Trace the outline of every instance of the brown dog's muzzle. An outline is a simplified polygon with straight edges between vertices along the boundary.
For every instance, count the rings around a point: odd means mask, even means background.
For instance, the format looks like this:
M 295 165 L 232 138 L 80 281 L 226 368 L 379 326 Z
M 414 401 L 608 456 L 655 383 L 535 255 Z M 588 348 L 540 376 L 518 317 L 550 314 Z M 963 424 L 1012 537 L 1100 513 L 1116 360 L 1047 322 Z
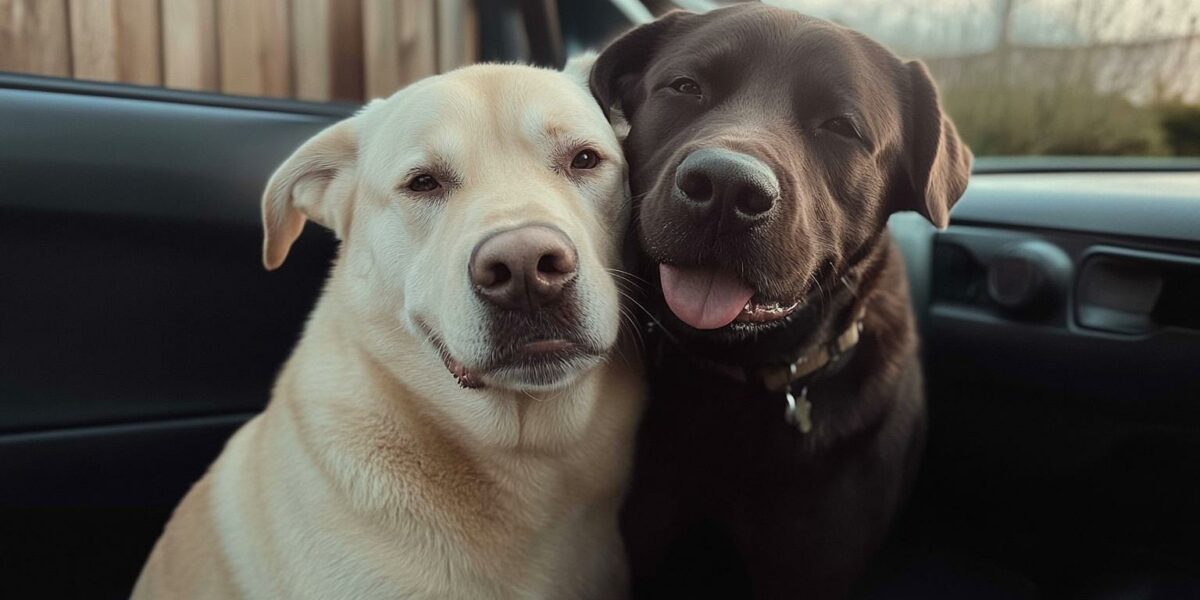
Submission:
M 691 152 L 676 169 L 671 199 L 679 211 L 702 225 L 720 223 L 722 230 L 746 229 L 765 221 L 777 205 L 780 193 L 779 182 L 771 169 L 757 158 L 730 150 L 715 148 L 705 148 Z

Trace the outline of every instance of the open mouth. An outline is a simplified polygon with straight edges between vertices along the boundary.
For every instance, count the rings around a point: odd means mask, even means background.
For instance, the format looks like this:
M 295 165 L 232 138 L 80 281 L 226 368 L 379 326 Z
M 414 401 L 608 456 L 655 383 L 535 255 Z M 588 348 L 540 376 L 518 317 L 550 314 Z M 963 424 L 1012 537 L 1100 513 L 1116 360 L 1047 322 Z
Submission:
M 767 323 L 783 319 L 793 313 L 802 304 L 797 300 L 785 305 L 778 302 L 772 302 L 756 301 L 752 299 L 743 308 L 736 318 L 734 322 L 755 323 Z
M 782 301 L 762 298 L 756 295 L 753 289 L 734 274 L 717 268 L 688 267 L 660 264 L 660 280 L 664 297 L 671 312 L 684 323 L 696 329 L 705 330 L 719 329 L 735 323 L 751 326 L 772 324 L 781 321 L 793 313 L 801 304 L 800 300 Z

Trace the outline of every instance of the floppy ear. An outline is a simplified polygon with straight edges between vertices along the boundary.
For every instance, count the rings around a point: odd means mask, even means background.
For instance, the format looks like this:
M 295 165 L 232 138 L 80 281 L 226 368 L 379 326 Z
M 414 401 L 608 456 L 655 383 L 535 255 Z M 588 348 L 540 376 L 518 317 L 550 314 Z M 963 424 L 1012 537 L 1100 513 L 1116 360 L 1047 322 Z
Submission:
M 973 158 L 972 153 L 962 142 L 951 120 L 944 115 L 935 85 L 924 64 L 918 60 L 905 63 L 904 69 L 909 81 L 909 93 L 906 146 L 908 178 L 911 187 L 896 210 L 913 210 L 919 212 L 938 228 L 944 228 L 949 224 L 949 210 L 960 199 L 966 188 Z
M 609 44 L 595 60 L 589 80 L 590 89 L 608 118 L 613 106 L 619 106 L 628 118 L 636 105 L 631 99 L 641 75 L 647 65 L 670 31 L 685 19 L 695 16 L 695 13 L 679 10 L 675 10 L 664 15 L 655 21 L 636 27 Z
M 588 88 L 590 74 L 598 55 L 595 51 L 589 50 L 568 58 L 562 69 L 562 73 L 566 75 L 584 87 Z
M 277 269 L 284 261 L 291 246 L 301 233 L 307 218 L 338 231 L 337 205 L 347 191 L 347 177 L 356 163 L 356 141 L 351 118 L 327 128 L 305 143 L 274 172 L 261 199 L 264 236 L 263 251 L 264 266 L 269 270 Z

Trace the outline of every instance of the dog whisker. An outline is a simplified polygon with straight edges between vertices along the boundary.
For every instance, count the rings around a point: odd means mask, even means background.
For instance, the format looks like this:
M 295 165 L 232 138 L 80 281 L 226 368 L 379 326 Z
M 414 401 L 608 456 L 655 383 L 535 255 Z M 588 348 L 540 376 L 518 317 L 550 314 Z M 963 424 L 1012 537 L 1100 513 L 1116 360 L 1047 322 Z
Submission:
M 679 343 L 678 338 L 667 328 L 663 324 L 655 315 L 640 302 L 626 294 L 626 298 L 633 306 L 642 311 L 650 322 L 656 326 L 662 333 L 668 337 L 672 343 Z
M 644 350 L 645 346 L 642 328 L 640 326 L 634 313 L 630 312 L 628 303 L 636 303 L 636 300 L 629 294 L 619 289 L 618 292 L 625 300 L 619 308 L 619 316 L 628 328 L 639 350 Z
M 841 278 L 841 281 L 856 299 L 860 299 L 857 285 L 850 282 L 844 274 Z
M 617 268 L 607 268 L 606 270 L 611 274 L 624 280 L 649 285 L 648 281 L 632 272 Z

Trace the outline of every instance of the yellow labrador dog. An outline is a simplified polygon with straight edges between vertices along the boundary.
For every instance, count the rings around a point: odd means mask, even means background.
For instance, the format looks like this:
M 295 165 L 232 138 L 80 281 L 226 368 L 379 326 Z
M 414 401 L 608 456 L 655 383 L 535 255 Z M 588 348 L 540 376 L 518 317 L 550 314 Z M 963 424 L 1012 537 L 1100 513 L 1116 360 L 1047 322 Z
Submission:
M 584 86 L 563 73 L 529 67 L 481 65 L 420 81 L 310 139 L 276 171 L 263 197 L 265 265 L 279 268 L 308 218 L 333 230 L 342 241 L 339 258 L 298 345 L 278 378 L 268 407 L 233 436 L 221 456 L 178 507 L 137 581 L 134 598 L 610 598 L 625 593 L 626 573 L 616 517 L 629 472 L 643 389 L 635 358 L 618 356 L 619 295 L 609 269 L 617 267 L 628 202 L 623 156 L 610 125 Z

